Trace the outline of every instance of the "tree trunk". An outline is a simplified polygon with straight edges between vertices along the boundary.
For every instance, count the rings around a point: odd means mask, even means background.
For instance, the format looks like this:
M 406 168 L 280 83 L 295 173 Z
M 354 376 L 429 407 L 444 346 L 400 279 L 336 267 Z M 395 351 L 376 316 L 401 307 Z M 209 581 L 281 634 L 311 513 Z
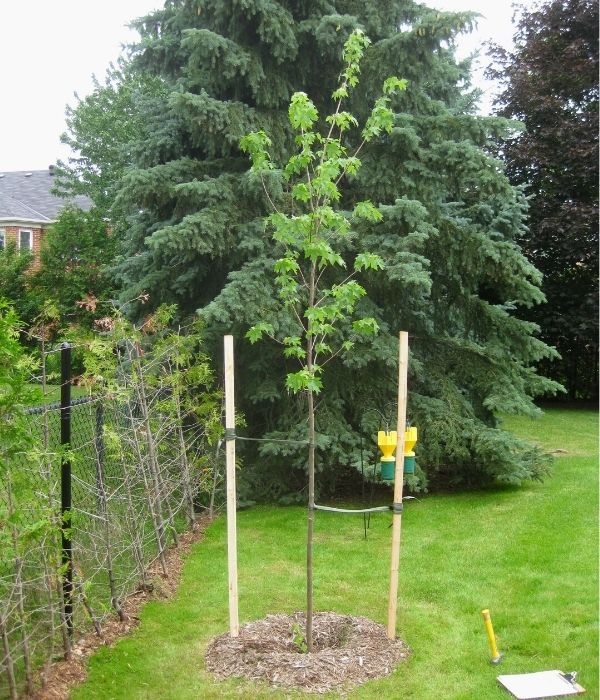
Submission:
M 308 456 L 308 477 L 309 481 L 308 496 L 307 531 L 307 567 L 306 592 L 307 596 L 306 623 L 306 635 L 307 651 L 312 653 L 313 647 L 313 539 L 315 511 L 314 507 L 315 491 L 315 428 L 314 393 L 310 388 L 308 392 L 308 441 L 309 445 Z M 313 349 L 314 339 L 311 332 L 311 324 L 309 319 L 307 338 L 307 352 L 306 361 L 309 374 L 313 369 Z M 315 301 L 316 279 L 316 269 L 314 263 L 311 267 L 309 282 L 309 308 L 314 307 Z
M 309 482 L 308 497 L 307 532 L 307 600 L 306 623 L 306 639 L 308 652 L 312 652 L 313 648 L 313 545 L 314 520 L 315 512 L 314 508 L 315 488 L 315 433 L 314 410 L 314 400 L 313 391 L 308 391 L 308 436 L 309 448 L 308 471 Z

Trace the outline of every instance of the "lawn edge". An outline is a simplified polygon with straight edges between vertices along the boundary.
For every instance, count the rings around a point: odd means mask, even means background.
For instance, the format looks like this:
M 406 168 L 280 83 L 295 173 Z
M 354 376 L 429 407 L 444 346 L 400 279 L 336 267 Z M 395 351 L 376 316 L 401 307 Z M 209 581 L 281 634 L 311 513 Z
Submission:
M 72 690 L 86 680 L 88 675 L 87 660 L 100 648 L 113 645 L 136 629 L 141 624 L 140 615 L 143 606 L 152 601 L 168 600 L 174 596 L 181 582 L 183 567 L 193 544 L 203 540 L 208 527 L 214 519 L 206 513 L 198 517 L 192 529 L 181 534 L 177 546 L 173 546 L 165 553 L 168 573 L 165 577 L 156 562 L 148 568 L 148 577 L 152 584 L 144 589 L 139 588 L 125 598 L 121 605 L 125 618 L 122 622 L 116 614 L 112 614 L 101 622 L 101 634 L 91 631 L 82 635 L 73 643 L 71 655 L 68 659 L 57 661 L 42 668 L 38 675 L 37 684 L 41 686 L 31 695 L 22 696 L 24 700 L 69 700 Z

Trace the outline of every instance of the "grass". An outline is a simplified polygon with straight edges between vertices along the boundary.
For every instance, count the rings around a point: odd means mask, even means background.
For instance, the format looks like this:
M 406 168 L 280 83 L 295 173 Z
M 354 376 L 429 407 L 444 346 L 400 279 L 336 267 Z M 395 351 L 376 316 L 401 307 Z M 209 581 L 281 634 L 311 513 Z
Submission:
M 568 457 L 577 456 L 597 456 L 598 446 L 598 411 L 568 408 L 549 408 L 541 419 L 530 419 L 521 417 L 507 416 L 503 418 L 502 427 L 524 437 L 550 451 L 565 450 Z
M 577 670 L 589 697 L 598 697 L 597 437 L 597 412 L 551 409 L 539 420 L 507 418 L 506 427 L 552 450 L 567 450 L 555 462 L 553 476 L 544 483 L 457 495 L 435 495 L 408 503 L 403 517 L 398 634 L 412 646 L 412 657 L 388 677 L 367 684 L 349 693 L 348 698 L 394 698 L 480 700 L 509 697 L 496 683 L 497 673 L 516 673 L 555 669 Z M 94 655 L 89 662 L 89 680 L 73 692 L 73 700 L 103 699 L 296 698 L 300 693 L 287 693 L 244 680 L 215 681 L 204 669 L 203 654 L 211 638 L 228 630 L 225 523 L 222 517 L 209 528 L 205 541 L 196 545 L 187 561 L 178 593 L 171 601 L 148 603 L 141 614 L 141 626 L 130 636 Z M 318 514 L 315 553 L 315 608 L 367 616 L 386 624 L 389 576 L 390 516 L 383 514 L 372 517 L 368 540 L 362 538 L 362 517 Z M 305 513 L 303 509 L 258 507 L 238 514 L 240 622 L 260 618 L 271 612 L 290 612 L 304 608 Z M 501 667 L 491 666 L 481 615 L 482 608 L 490 608 L 500 650 L 506 655 Z
M 46 395 L 44 396 L 43 387 L 38 383 L 31 383 L 31 387 L 33 390 L 32 405 L 36 406 L 46 404 L 57 402 L 61 401 L 61 388 L 60 384 L 48 384 L 46 387 Z M 87 389 L 77 386 L 72 386 L 71 391 L 71 398 L 74 400 L 88 395 Z

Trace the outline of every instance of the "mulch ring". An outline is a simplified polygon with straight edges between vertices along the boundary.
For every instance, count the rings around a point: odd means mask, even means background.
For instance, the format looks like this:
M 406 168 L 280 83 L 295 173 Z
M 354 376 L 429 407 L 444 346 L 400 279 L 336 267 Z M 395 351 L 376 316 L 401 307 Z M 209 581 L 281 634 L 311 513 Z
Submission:
M 215 638 L 209 646 L 206 655 L 206 668 L 220 679 L 233 676 L 265 681 L 275 687 L 300 690 L 311 693 L 323 693 L 333 690 L 346 690 L 370 680 L 390 674 L 399 663 L 409 656 L 409 647 L 401 640 L 388 640 L 385 627 L 367 618 L 324 612 L 313 615 L 313 653 L 304 653 L 300 648 L 304 641 L 305 613 L 269 615 L 265 618 L 242 626 L 238 638 L 225 633 Z

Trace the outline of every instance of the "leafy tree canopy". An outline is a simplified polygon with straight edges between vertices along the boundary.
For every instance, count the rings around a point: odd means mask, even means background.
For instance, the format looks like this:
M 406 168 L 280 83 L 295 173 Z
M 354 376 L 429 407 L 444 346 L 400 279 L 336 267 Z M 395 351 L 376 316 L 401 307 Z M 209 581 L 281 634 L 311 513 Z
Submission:
M 133 161 L 132 144 L 144 141 L 144 121 L 141 117 L 140 103 L 164 92 L 162 80 L 144 73 L 131 70 L 128 60 L 124 57 L 107 70 L 104 83 L 93 77 L 94 88 L 88 96 L 80 98 L 76 95 L 77 103 L 75 107 L 68 106 L 66 112 L 67 130 L 61 135 L 61 141 L 73 150 L 74 155 L 65 162 L 58 161 L 55 172 L 56 182 L 55 191 L 60 196 L 88 195 L 103 214 L 108 214 L 113 204 L 116 190 L 126 169 Z
M 0 298 L 11 304 L 16 314 L 24 325 L 29 325 L 40 309 L 40 300 L 30 284 L 31 280 L 30 272 L 33 259 L 33 255 L 25 251 L 18 251 L 15 240 L 9 240 L 4 248 L 0 250 Z
M 97 301 L 110 298 L 114 291 L 107 273 L 107 267 L 114 259 L 116 242 L 109 226 L 97 208 L 87 212 L 73 207 L 68 207 L 61 212 L 57 221 L 44 237 L 40 258 L 40 265 L 31 282 L 41 298 L 54 300 L 62 323 L 80 323 L 89 324 L 95 316 Z
M 499 114 L 522 120 L 525 128 L 501 144 L 511 182 L 524 186 L 530 202 L 529 227 L 519 238 L 526 255 L 544 275 L 543 289 L 549 302 L 531 311 L 527 316 L 541 325 L 543 338 L 559 350 L 563 361 L 543 364 L 549 373 L 564 383 L 572 397 L 595 398 L 598 392 L 598 299 L 597 291 L 598 239 L 598 3 L 592 0 L 550 0 L 534 11 L 520 11 L 515 38 L 515 48 L 511 53 L 497 47 L 492 51 L 497 64 L 489 73 L 505 85 L 498 101 Z
M 4 298 L 0 296 L 0 388 L 0 424 L 2 428 L 2 439 L 0 443 L 0 475 L 4 478 L 15 455 L 21 454 L 31 446 L 31 436 L 23 419 L 23 409 L 31 399 L 32 389 L 29 383 L 30 376 L 35 368 L 35 364 L 27 354 L 19 341 L 22 325 L 13 306 Z

